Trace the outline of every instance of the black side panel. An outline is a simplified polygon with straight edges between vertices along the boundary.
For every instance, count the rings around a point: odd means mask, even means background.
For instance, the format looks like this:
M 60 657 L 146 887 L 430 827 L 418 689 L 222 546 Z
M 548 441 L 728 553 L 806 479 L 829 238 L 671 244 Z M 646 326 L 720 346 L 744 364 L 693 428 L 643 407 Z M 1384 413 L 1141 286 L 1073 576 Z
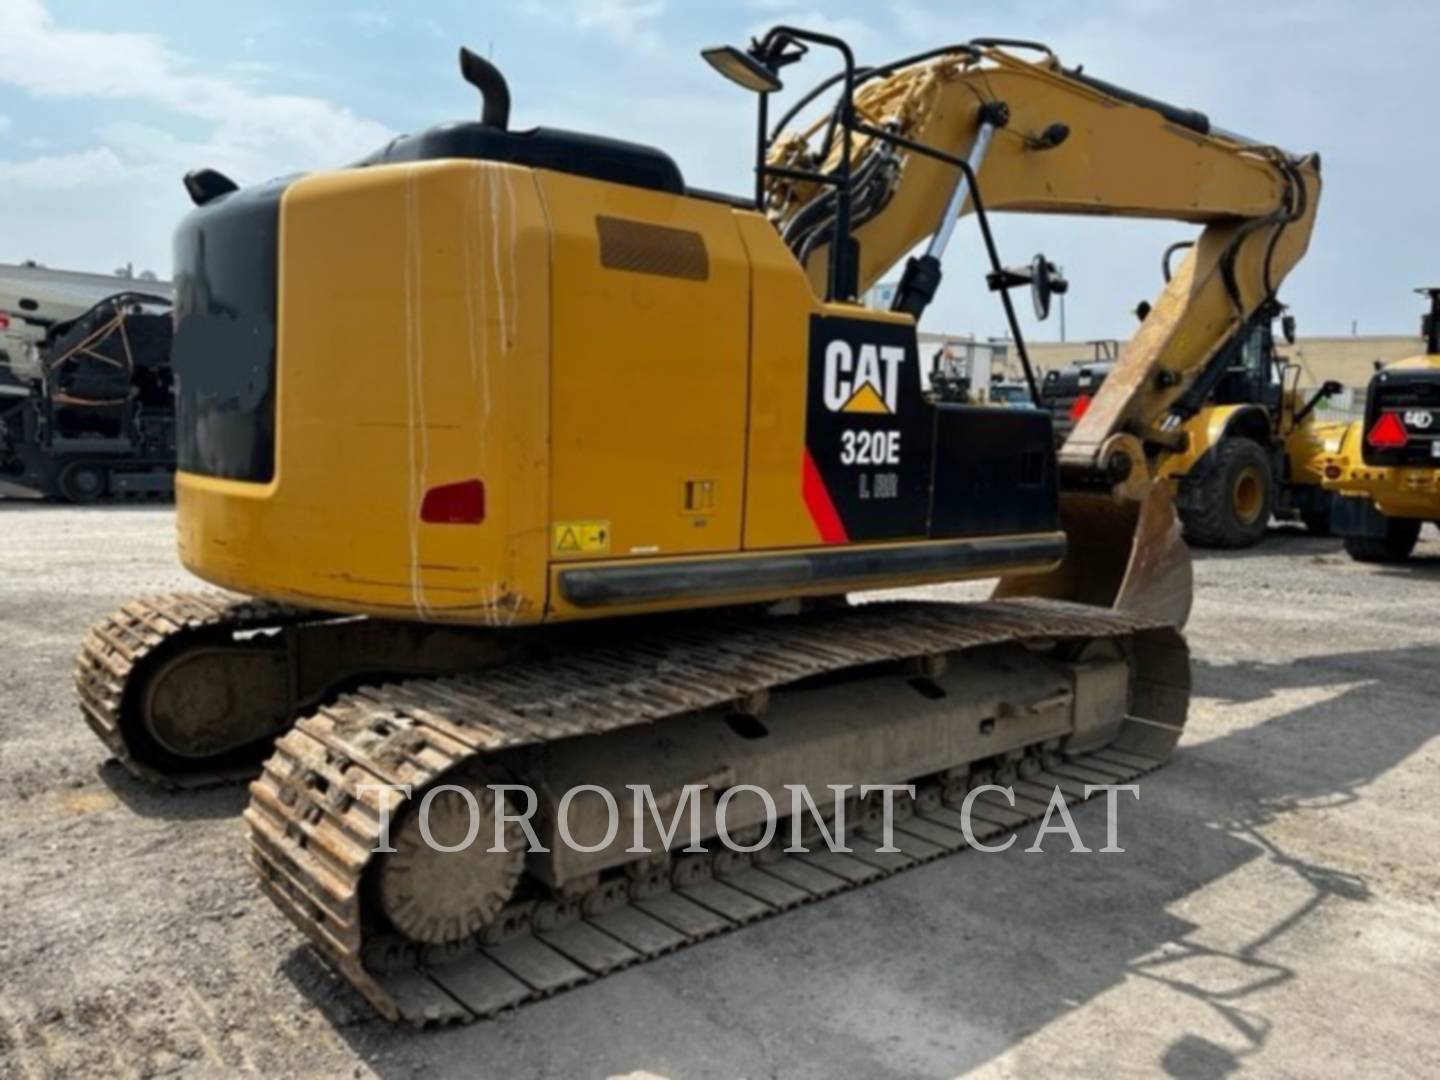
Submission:
M 1363 444 L 1362 455 L 1366 465 L 1387 467 L 1406 466 L 1440 466 L 1440 452 L 1433 448 L 1440 443 L 1440 371 L 1399 369 L 1379 372 L 1372 379 L 1367 397 L 1364 427 L 1366 433 L 1371 431 L 1383 413 L 1395 413 L 1410 437 L 1406 446 L 1394 448 L 1378 448 L 1370 445 L 1367 438 Z
M 172 363 L 175 372 L 179 469 L 190 473 L 262 483 L 273 479 L 275 463 L 275 409 L 277 278 L 279 207 L 288 179 L 238 191 L 192 211 L 182 222 L 175 236 L 175 332 Z
M 437 159 L 471 159 L 515 164 L 589 177 L 594 179 L 682 195 L 687 191 L 679 168 L 669 156 L 651 147 L 603 137 L 557 129 L 539 128 L 520 132 L 508 131 L 475 122 L 445 124 L 417 134 L 402 136 L 356 164 L 364 166 Z
M 914 326 L 879 321 L 814 315 L 810 324 L 806 435 L 806 500 L 826 542 L 922 538 L 927 534 L 934 409 L 923 396 Z M 829 529 L 821 522 L 838 518 L 839 528 Z
M 943 404 L 937 407 L 936 443 L 932 537 L 941 538 L 1049 531 L 1059 529 L 1057 474 L 1054 441 L 1049 413 L 1025 408 L 993 408 Z

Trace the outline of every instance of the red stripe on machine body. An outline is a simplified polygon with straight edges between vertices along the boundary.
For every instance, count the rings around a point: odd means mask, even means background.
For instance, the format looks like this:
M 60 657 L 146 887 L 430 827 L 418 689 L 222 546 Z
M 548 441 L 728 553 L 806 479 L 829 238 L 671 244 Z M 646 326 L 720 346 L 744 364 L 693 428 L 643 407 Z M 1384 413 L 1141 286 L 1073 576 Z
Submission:
M 848 542 L 848 536 L 818 468 L 807 447 L 804 458 L 803 495 L 807 508 L 823 542 L 829 544 L 839 544 Z

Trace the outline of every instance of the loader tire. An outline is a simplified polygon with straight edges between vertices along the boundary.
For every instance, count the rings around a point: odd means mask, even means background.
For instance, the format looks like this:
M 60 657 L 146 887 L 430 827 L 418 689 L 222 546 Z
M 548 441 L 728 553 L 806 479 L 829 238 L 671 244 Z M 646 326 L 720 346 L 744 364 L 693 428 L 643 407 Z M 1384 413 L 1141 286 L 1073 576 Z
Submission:
M 1263 537 L 1273 512 L 1274 490 L 1272 469 L 1265 449 L 1245 437 L 1222 440 L 1215 450 L 1213 468 L 1194 485 L 1191 504 L 1182 514 L 1185 538 L 1196 547 L 1233 548 L 1251 547 Z
M 1397 563 L 1407 559 L 1416 545 L 1422 522 L 1418 519 L 1392 518 L 1386 518 L 1386 535 L 1381 538 L 1374 538 L 1353 536 L 1345 538 L 1344 546 L 1348 554 L 1356 561 L 1371 563 Z

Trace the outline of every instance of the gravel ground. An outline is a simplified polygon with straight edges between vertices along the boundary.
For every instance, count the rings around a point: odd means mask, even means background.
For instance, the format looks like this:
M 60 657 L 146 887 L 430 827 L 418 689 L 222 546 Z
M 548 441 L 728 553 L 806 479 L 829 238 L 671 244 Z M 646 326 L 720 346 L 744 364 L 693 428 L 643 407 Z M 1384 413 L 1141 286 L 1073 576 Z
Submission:
M 68 681 L 72 653 L 87 623 L 131 594 L 187 584 L 174 559 L 169 510 L 70 509 L 0 504 L 0 686 L 5 704 L 0 756 L 0 1076 L 211 1074 L 409 1076 L 432 1069 L 469 1075 L 573 1077 L 650 1072 L 667 1077 L 1040 1075 L 1434 1075 L 1439 1071 L 1440 839 L 1434 817 L 1440 722 L 1435 703 L 1440 652 L 1440 539 L 1429 530 L 1414 562 L 1396 569 L 1352 564 L 1336 543 L 1281 529 L 1253 553 L 1198 557 L 1196 609 L 1190 628 L 1198 695 L 1175 762 L 1144 782 L 1140 805 L 1120 818 L 1122 855 L 1007 853 L 956 857 L 681 952 L 492 1022 L 425 1035 L 386 1026 L 321 966 L 278 912 L 259 896 L 242 861 L 239 788 L 178 797 L 153 794 L 117 770 L 79 720 Z M 1076 817 L 1098 847 L 1104 814 L 1087 806 Z

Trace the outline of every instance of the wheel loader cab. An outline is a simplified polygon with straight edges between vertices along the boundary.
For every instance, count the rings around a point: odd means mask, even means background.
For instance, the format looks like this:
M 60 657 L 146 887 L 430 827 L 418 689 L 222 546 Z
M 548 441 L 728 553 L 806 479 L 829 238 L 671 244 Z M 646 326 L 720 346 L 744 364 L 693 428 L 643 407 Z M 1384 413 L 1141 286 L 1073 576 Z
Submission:
M 1253 404 L 1263 406 L 1273 418 L 1279 418 L 1284 394 L 1284 371 L 1287 364 L 1275 349 L 1270 317 L 1262 317 L 1254 322 L 1242 338 L 1234 364 L 1227 369 L 1215 389 L 1211 399 L 1216 405 Z
M 397 140 L 357 166 L 221 194 L 193 210 L 176 237 L 180 450 L 179 517 L 181 558 L 196 575 L 237 591 L 336 611 L 503 625 L 749 601 L 1048 568 L 1064 554 L 1048 416 L 933 404 L 924 397 L 912 317 L 819 300 L 797 259 L 761 213 L 687 191 L 673 161 L 651 148 L 541 129 L 524 134 L 464 123 Z

